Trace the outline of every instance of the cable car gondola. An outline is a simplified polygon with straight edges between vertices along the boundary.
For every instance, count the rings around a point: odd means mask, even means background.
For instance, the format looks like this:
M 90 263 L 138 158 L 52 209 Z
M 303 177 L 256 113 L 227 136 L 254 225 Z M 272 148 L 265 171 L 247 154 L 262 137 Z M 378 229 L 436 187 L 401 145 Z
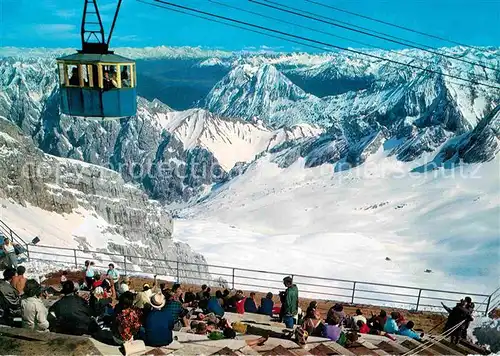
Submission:
M 96 0 L 85 0 L 81 31 L 82 49 L 71 55 L 57 58 L 60 88 L 60 108 L 62 113 L 72 116 L 83 117 L 97 117 L 108 119 L 132 116 L 136 114 L 137 108 L 136 77 L 136 66 L 135 61 L 118 55 L 109 50 L 109 44 L 118 15 L 122 0 L 119 0 L 110 32 L 107 41 L 105 41 L 103 27 Z

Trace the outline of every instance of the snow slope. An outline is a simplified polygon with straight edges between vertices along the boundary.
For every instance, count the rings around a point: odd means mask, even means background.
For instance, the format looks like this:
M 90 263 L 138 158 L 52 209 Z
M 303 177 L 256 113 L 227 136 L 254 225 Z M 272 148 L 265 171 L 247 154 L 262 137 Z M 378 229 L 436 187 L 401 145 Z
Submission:
M 284 142 L 301 138 L 318 136 L 324 131 L 316 126 L 305 124 L 300 124 L 287 128 L 283 128 L 276 130 L 270 130 L 260 122 L 247 122 L 242 120 L 222 118 L 202 109 L 191 109 L 184 111 L 156 111 L 151 119 L 157 123 L 161 129 L 170 132 L 182 143 L 185 150 L 191 150 L 197 147 L 206 149 L 213 154 L 223 169 L 228 172 L 236 163 L 252 161 L 258 154 Z M 146 108 L 142 106 L 139 110 L 139 115 L 151 115 Z
M 498 168 L 499 158 L 484 164 L 459 166 L 453 169 L 440 169 L 425 173 L 411 173 L 412 169 L 423 163 L 423 159 L 410 163 L 400 162 L 380 151 L 363 165 L 350 170 L 335 173 L 331 164 L 305 170 L 303 158 L 284 170 L 279 168 L 267 156 L 252 164 L 245 173 L 217 190 L 201 203 L 184 212 L 183 219 L 175 221 L 174 238 L 189 243 L 193 248 L 206 256 L 208 263 L 338 278 L 456 290 L 465 290 L 490 293 L 500 274 L 500 204 Z M 431 269 L 433 273 L 424 273 L 424 269 Z

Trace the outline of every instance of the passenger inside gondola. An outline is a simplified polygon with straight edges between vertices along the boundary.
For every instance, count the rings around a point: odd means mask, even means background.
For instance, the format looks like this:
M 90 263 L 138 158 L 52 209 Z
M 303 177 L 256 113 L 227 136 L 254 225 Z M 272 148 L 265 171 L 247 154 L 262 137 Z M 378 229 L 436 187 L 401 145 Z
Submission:
M 116 78 L 116 74 L 114 72 L 114 79 L 110 77 L 109 72 L 105 70 L 104 75 L 103 82 L 104 90 L 108 90 L 116 88 L 117 86 Z
M 123 71 L 122 69 L 121 75 L 122 87 L 130 87 L 130 79 L 127 66 L 123 66 Z
M 71 76 L 69 80 L 69 85 L 75 86 L 79 86 L 80 84 L 78 69 L 76 66 L 72 68 L 72 72 Z

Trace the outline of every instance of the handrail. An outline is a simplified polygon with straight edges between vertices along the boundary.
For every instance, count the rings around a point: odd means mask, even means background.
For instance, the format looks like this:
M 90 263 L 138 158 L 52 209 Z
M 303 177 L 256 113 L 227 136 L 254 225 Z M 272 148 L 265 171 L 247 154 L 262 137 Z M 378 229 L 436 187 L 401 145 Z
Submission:
M 396 288 L 418 290 L 436 292 L 442 293 L 461 294 L 482 297 L 487 297 L 487 294 L 471 293 L 423 288 L 411 286 L 388 284 L 372 282 L 350 280 L 327 277 L 321 277 L 279 272 L 258 270 L 230 266 L 214 265 L 210 264 L 210 265 L 191 262 L 153 258 L 148 257 L 147 259 L 151 261 L 179 263 L 190 265 L 206 266 L 214 268 L 220 268 L 229 269 L 234 268 L 239 271 L 257 273 L 290 276 L 314 279 L 329 281 L 351 283 L 364 284 L 374 286 L 379 286 Z M 75 251 L 79 252 L 93 254 L 103 254 L 103 255 L 124 257 L 128 259 L 133 258 L 141 258 L 141 256 L 126 255 L 92 250 L 77 250 Z M 47 246 L 49 245 L 41 245 L 37 244 L 36 246 L 40 248 L 59 249 L 74 251 L 74 248 Z M 240 276 L 239 278 L 244 278 L 244 276 Z M 331 287 L 334 288 L 341 288 L 339 287 Z M 275 282 L 281 282 L 280 280 Z
M 11 235 L 25 244 L 28 260 L 40 261 L 74 265 L 76 269 L 82 264 L 84 259 L 100 259 L 92 256 L 83 257 L 82 254 L 107 256 L 102 258 L 103 263 L 107 260 L 116 264 L 121 264 L 125 273 L 132 272 L 128 266 L 133 265 L 142 270 L 133 272 L 143 273 L 147 270 L 165 269 L 169 273 L 175 274 L 177 281 L 181 281 L 181 277 L 185 280 L 207 282 L 207 278 L 197 275 L 189 276 L 188 272 L 196 273 L 197 269 L 187 269 L 183 266 L 199 266 L 207 269 L 207 275 L 218 277 L 232 277 L 231 282 L 224 281 L 234 289 L 241 286 L 246 287 L 265 288 L 274 290 L 278 289 L 269 284 L 282 283 L 282 276 L 290 276 L 300 285 L 306 287 L 312 287 L 312 289 L 301 288 L 301 293 L 309 294 L 318 297 L 338 297 L 345 298 L 353 304 L 357 301 L 374 301 L 395 304 L 401 304 L 413 307 L 418 311 L 419 307 L 441 308 L 440 304 L 422 304 L 422 300 L 443 302 L 454 301 L 450 297 L 428 294 L 422 296 L 422 292 L 441 293 L 456 295 L 468 295 L 476 297 L 484 297 L 488 302 L 475 302 L 479 310 L 482 306 L 486 305 L 485 313 L 488 313 L 493 296 L 498 290 L 489 295 L 476 293 L 466 293 L 458 291 L 451 291 L 381 283 L 302 275 L 279 272 L 258 270 L 230 266 L 214 265 L 156 258 L 146 258 L 151 262 L 160 262 L 165 265 L 155 265 L 132 263 L 133 259 L 141 259 L 141 256 L 125 255 L 109 252 L 77 249 L 66 247 L 60 247 L 27 243 L 0 219 L 0 230 L 8 231 Z M 393 295 L 412 299 L 404 301 L 391 299 Z M 327 282 L 349 283 L 352 287 L 348 285 L 333 285 Z M 389 287 L 385 291 L 380 288 L 369 290 L 368 286 L 377 287 Z M 405 293 L 397 293 L 392 289 L 407 289 Z M 341 291 L 352 291 L 349 295 L 335 293 Z M 365 293 L 378 294 L 381 298 L 375 298 Z M 51 255 L 53 259 L 40 258 L 44 255 Z M 72 251 L 72 254 L 61 254 L 61 251 Z M 215 278 L 209 277 L 212 283 L 219 282 Z M 414 295 L 410 294 L 412 290 L 419 292 Z M 268 276 L 258 276 L 263 273 Z M 311 284 L 309 280 L 317 281 Z M 359 288 L 360 283 L 365 288 Z M 106 268 L 106 266 L 97 266 L 101 268 Z M 224 270 L 218 273 L 217 269 Z M 271 275 L 273 279 L 266 277 Z M 298 278 L 305 281 L 297 281 Z M 241 280 L 249 280 L 247 283 Z M 326 284 L 320 284 L 322 280 Z M 279 276 L 278 280 L 273 278 Z
M 16 242 L 16 240 L 20 241 L 27 249 L 28 244 L 13 230 L 4 222 L 0 219 L 0 231 L 3 231 L 7 233 L 6 237 L 10 237 L 12 243 Z

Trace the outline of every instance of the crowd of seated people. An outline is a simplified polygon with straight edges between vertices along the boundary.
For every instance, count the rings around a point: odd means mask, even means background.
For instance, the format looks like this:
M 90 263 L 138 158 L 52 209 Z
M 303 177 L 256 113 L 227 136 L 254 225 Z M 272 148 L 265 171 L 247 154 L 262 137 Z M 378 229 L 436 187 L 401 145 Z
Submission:
M 404 335 L 418 340 L 422 337 L 413 330 L 415 324 L 411 321 L 406 322 L 401 314 L 393 311 L 389 317 L 384 310 L 380 311 L 379 315 L 372 315 L 368 320 L 360 309 L 356 310 L 355 315 L 350 316 L 345 313 L 341 304 L 337 303 L 329 309 L 325 319 L 322 318 L 317 306 L 317 302 L 314 301 L 310 303 L 300 327 L 303 331 L 301 333 L 301 337 L 307 339 L 307 335 L 325 337 L 342 345 L 346 345 L 349 341 L 349 333 L 372 334 L 385 336 L 394 340 L 394 334 Z
M 0 281 L 0 322 L 12 326 L 20 326 L 39 331 L 48 330 L 69 335 L 90 335 L 103 342 L 113 345 L 122 345 L 133 339 L 143 340 L 146 345 L 157 347 L 169 345 L 173 340 L 173 331 L 183 329 L 199 335 L 205 335 L 211 339 L 234 338 L 237 333 L 245 333 L 247 326 L 238 322 L 230 324 L 224 317 L 226 312 L 247 313 L 257 313 L 273 317 L 274 302 L 272 293 L 268 293 L 257 306 L 256 294 L 252 292 L 246 297 L 243 291 L 216 290 L 214 294 L 206 284 L 195 294 L 191 289 L 185 292 L 180 284 L 175 283 L 168 287 L 165 283 L 157 284 L 156 275 L 152 284 L 143 284 L 139 292 L 133 291 L 129 277 L 121 278 L 111 263 L 106 274 L 99 274 L 93 263 L 87 260 L 80 284 L 70 279 L 67 273 L 61 274 L 61 297 L 48 310 L 43 300 L 42 288 L 36 280 L 24 278 L 25 268 L 21 265 L 16 270 L 8 268 L 3 273 L 4 279 Z M 338 303 L 331 307 L 323 319 L 317 302 L 313 301 L 308 307 L 304 317 L 299 319 L 293 335 L 298 343 L 305 344 L 309 335 L 325 337 L 342 345 L 347 345 L 353 333 L 383 335 L 393 339 L 397 333 L 420 341 L 421 336 L 413 330 L 415 324 L 411 321 L 406 321 L 401 313 L 393 312 L 388 315 L 384 310 L 367 318 L 359 308 L 354 315 L 346 315 L 342 304 Z

